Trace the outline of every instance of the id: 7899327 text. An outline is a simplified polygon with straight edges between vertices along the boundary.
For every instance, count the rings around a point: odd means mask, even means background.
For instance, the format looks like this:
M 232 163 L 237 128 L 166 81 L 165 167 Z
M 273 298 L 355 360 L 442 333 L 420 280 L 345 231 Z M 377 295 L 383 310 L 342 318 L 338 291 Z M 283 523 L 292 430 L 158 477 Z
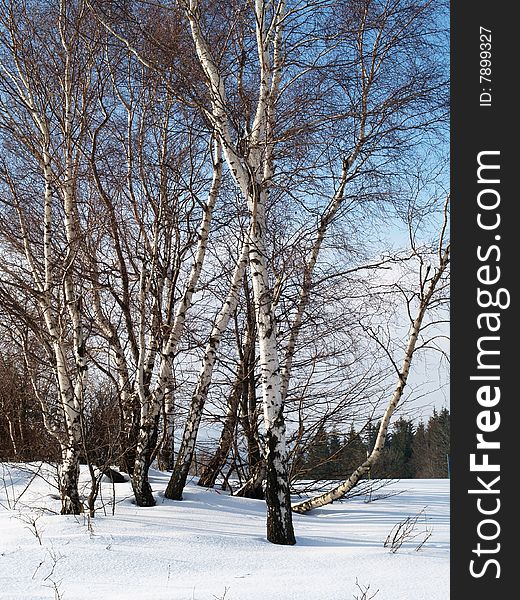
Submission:
M 492 85 L 492 60 L 492 34 L 491 30 L 480 26 L 480 77 L 481 91 L 479 99 L 479 103 L 481 107 L 490 107 L 492 100 Z

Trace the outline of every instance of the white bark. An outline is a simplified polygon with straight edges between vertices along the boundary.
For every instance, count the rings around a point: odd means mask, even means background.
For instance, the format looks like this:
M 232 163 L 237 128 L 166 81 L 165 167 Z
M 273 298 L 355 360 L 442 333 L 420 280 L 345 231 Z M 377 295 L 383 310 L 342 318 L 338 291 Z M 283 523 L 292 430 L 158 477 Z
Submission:
M 181 499 L 183 490 L 192 460 L 196 440 L 204 406 L 208 393 L 221 339 L 237 306 L 240 294 L 240 289 L 243 279 L 247 262 L 248 250 L 247 241 L 242 248 L 234 270 L 228 294 L 216 318 L 206 346 L 196 388 L 193 395 L 184 431 L 181 445 L 173 473 L 165 493 L 166 498 Z
M 213 210 L 217 200 L 220 188 L 222 172 L 222 152 L 220 143 L 216 140 L 214 144 L 213 167 L 213 177 L 199 231 L 197 247 L 181 300 L 177 307 L 170 332 L 161 350 L 161 356 L 157 378 L 153 392 L 149 392 L 144 386 L 143 369 L 141 364 L 139 371 L 140 375 L 139 384 L 141 411 L 139 432 L 136 449 L 136 457 L 132 482 L 137 501 L 139 505 L 149 506 L 154 504 L 147 478 L 147 474 L 151 455 L 153 451 L 153 435 L 160 413 L 166 389 L 171 379 L 171 362 L 185 325 L 187 311 L 189 310 L 201 273 L 206 253 L 208 243 Z M 144 348 L 144 341 L 141 339 L 141 348 Z
M 75 385 L 71 377 L 64 343 L 55 319 L 53 305 L 53 290 L 59 283 L 54 280 L 52 242 L 54 217 L 52 207 L 52 185 L 53 177 L 49 147 L 50 139 L 47 124 L 34 110 L 33 116 L 42 136 L 42 172 L 44 180 L 43 244 L 44 252 L 44 284 L 34 268 L 31 269 L 33 280 L 40 290 L 39 300 L 54 356 L 59 398 L 63 410 L 65 434 L 49 424 L 49 432 L 57 437 L 62 449 L 62 461 L 60 483 L 62 502 L 62 510 L 63 514 L 79 513 L 81 506 L 77 489 L 77 475 L 78 465 L 73 463 L 78 460 L 78 450 L 81 439 L 81 428 L 80 423 L 83 376 L 86 366 L 81 319 L 74 296 L 73 285 L 69 275 L 65 272 L 64 281 L 65 300 L 72 325 L 75 361 L 78 371 Z M 71 206 L 72 199 L 69 191 L 64 192 L 66 221 L 65 226 L 69 252 L 74 239 Z M 30 257 L 27 232 L 22 231 L 25 235 L 26 257 Z M 48 412 L 46 404 L 42 406 L 46 421 Z
M 53 176 L 51 164 L 50 139 L 47 123 L 38 113 L 35 107 L 29 89 L 24 99 L 41 136 L 42 173 L 44 182 L 43 207 L 43 264 L 44 274 L 42 279 L 39 273 L 31 252 L 29 233 L 26 227 L 21 207 L 17 206 L 20 228 L 23 240 L 25 255 L 35 287 L 39 292 L 38 299 L 53 351 L 58 393 L 64 417 L 63 428 L 58 426 L 46 400 L 37 394 L 41 404 L 45 428 L 59 441 L 62 451 L 62 464 L 60 468 L 60 490 L 62 501 L 62 510 L 64 514 L 79 513 L 81 505 L 77 488 L 77 478 L 78 464 L 73 464 L 78 458 L 78 449 L 81 438 L 79 396 L 82 390 L 82 376 L 79 376 L 75 386 L 70 376 L 64 343 L 57 324 L 53 304 L 53 291 L 57 284 L 54 277 L 52 245 L 54 216 L 52 208 L 52 186 Z M 85 358 L 78 353 L 78 349 L 84 345 L 80 317 L 75 307 L 71 306 L 72 294 L 70 278 L 66 276 L 64 286 L 70 316 L 73 320 L 73 327 L 75 358 L 84 372 Z M 70 248 L 71 220 L 66 225 L 67 240 Z M 70 214 L 70 205 L 65 210 L 66 214 Z M 32 377 L 35 392 L 37 387 Z
M 383 448 L 391 418 L 403 394 L 408 378 L 412 361 L 424 318 L 436 288 L 449 263 L 449 245 L 440 256 L 439 264 L 430 280 L 426 291 L 421 292 L 419 307 L 417 314 L 411 325 L 407 344 L 402 365 L 398 377 L 396 386 L 382 418 L 374 446 L 370 454 L 364 462 L 351 474 L 349 478 L 331 490 L 308 500 L 297 503 L 291 507 L 294 512 L 303 513 L 328 504 L 343 497 L 347 493 L 357 484 L 360 479 L 378 459 Z
M 224 81 L 213 58 L 200 26 L 198 15 L 199 6 L 197 0 L 190 0 L 187 13 L 199 61 L 208 79 L 212 106 L 210 118 L 222 141 L 225 157 L 231 172 L 248 205 L 251 222 L 249 237 L 249 260 L 251 269 L 258 334 L 262 380 L 264 416 L 267 439 L 267 492 L 266 496 L 268 507 L 267 538 L 274 543 L 295 544 L 290 506 L 285 438 L 285 430 L 275 321 L 264 244 L 266 227 L 265 216 L 266 196 L 272 175 L 272 126 L 280 76 L 281 58 L 282 25 L 285 12 L 285 2 L 280 0 L 274 8 L 271 24 L 267 23 L 266 3 L 262 0 L 255 0 L 256 39 L 260 68 L 260 80 L 259 93 L 252 130 L 249 136 L 249 152 L 247 156 L 238 154 L 232 141 L 229 130 Z M 274 63 L 270 54 L 274 50 Z

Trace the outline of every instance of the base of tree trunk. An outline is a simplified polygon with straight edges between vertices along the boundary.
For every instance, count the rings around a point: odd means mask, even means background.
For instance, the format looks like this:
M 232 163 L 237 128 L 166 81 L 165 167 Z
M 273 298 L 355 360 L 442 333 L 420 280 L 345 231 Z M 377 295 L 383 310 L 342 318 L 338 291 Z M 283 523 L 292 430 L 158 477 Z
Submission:
M 217 472 L 210 470 L 206 470 L 200 477 L 197 483 L 198 486 L 209 488 L 213 488 L 216 482 L 218 474 Z
M 292 520 L 292 515 L 288 475 L 286 469 L 286 465 L 278 450 L 278 437 L 270 431 L 267 434 L 267 443 L 268 453 L 266 459 L 266 493 L 267 515 L 267 540 L 273 544 L 286 545 L 294 545 L 296 542 Z
M 144 468 L 135 468 L 131 481 L 135 499 L 137 506 L 142 507 L 152 507 L 156 505 L 156 502 L 153 496 L 152 490 L 148 480 L 148 467 L 146 464 Z
M 233 494 L 234 496 L 252 499 L 265 500 L 265 493 L 262 484 L 254 485 L 249 481 L 237 491 Z
M 83 507 L 81 502 L 79 496 L 69 495 L 62 495 L 61 499 L 62 505 L 60 513 L 62 515 L 80 515 L 83 511 Z
M 266 471 L 264 461 L 260 460 L 256 465 L 251 476 L 242 487 L 233 494 L 235 496 L 247 498 L 265 500 L 265 494 L 263 485 L 266 475 Z
M 221 441 L 219 447 L 212 458 L 202 470 L 198 483 L 199 486 L 204 487 L 211 488 L 215 486 L 217 478 L 225 466 L 229 452 L 229 446 L 226 442 L 226 436 L 224 433 L 221 437 Z M 222 442 L 222 438 L 224 438 L 224 442 Z
M 271 543 L 279 545 L 296 545 L 296 540 L 294 532 L 289 533 L 281 529 L 276 526 L 274 527 L 269 525 L 269 520 L 268 518 L 267 533 L 267 540 Z
M 134 488 L 134 495 L 137 506 L 142 507 L 152 507 L 156 505 L 155 499 L 153 496 L 151 486 L 147 483 L 137 492 Z
M 73 446 L 62 449 L 62 463 L 59 469 L 59 482 L 61 503 L 62 505 L 60 513 L 63 515 L 77 515 L 83 513 L 83 506 L 79 496 L 78 486 L 79 476 L 79 454 Z
M 187 478 L 182 475 L 175 472 L 175 469 L 165 491 L 165 497 L 172 500 L 181 501 L 183 498 L 183 492 Z
M 291 518 L 291 510 L 281 511 L 279 505 L 275 507 L 268 506 L 267 521 L 267 540 L 271 543 L 279 545 L 296 545 L 296 540 Z

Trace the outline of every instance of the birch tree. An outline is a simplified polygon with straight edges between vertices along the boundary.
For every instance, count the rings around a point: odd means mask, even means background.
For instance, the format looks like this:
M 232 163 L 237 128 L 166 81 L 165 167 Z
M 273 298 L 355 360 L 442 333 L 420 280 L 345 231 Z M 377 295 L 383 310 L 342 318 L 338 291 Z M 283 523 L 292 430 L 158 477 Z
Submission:
M 257 323 L 262 381 L 267 457 L 267 537 L 270 542 L 281 544 L 294 544 L 295 540 L 290 508 L 283 403 L 280 391 L 280 375 L 275 322 L 265 250 L 266 210 L 267 195 L 273 167 L 273 121 L 282 63 L 281 50 L 283 21 L 285 10 L 285 2 L 279 2 L 270 9 L 266 3 L 257 0 L 254 6 L 257 48 L 260 70 L 259 94 L 254 118 L 248 140 L 248 152 L 239 153 L 231 137 L 227 113 L 225 83 L 202 30 L 199 3 L 195 0 L 190 0 L 185 8 L 198 58 L 207 79 L 212 110 L 207 115 L 220 137 L 228 166 L 248 205 L 251 221 L 248 240 L 249 258 Z
M 140 385 L 140 431 L 137 441 L 133 480 L 134 492 L 139 505 L 145 505 L 155 504 L 147 480 L 147 472 L 150 462 L 150 455 L 153 450 L 152 433 L 155 422 L 159 416 L 162 403 L 168 386 L 171 382 L 171 362 L 184 328 L 186 318 L 186 314 L 190 307 L 201 272 L 206 251 L 213 208 L 217 199 L 220 182 L 221 164 L 219 156 L 219 146 L 217 142 L 217 154 L 214 164 L 214 177 L 198 235 L 198 243 L 188 277 L 180 300 L 177 305 L 169 331 L 162 343 L 157 379 L 153 392 L 146 397 Z
M 411 295 L 406 295 L 407 303 L 407 311 L 410 316 L 410 324 L 408 337 L 401 366 L 395 365 L 397 380 L 396 384 L 380 423 L 373 449 L 362 464 L 341 484 L 322 494 L 304 501 L 293 504 L 292 508 L 294 512 L 305 513 L 315 508 L 321 507 L 341 498 L 350 491 L 369 470 L 381 455 L 392 416 L 402 398 L 408 380 L 413 359 L 417 351 L 428 344 L 428 339 L 420 341 L 421 332 L 429 325 L 426 319 L 429 308 L 446 301 L 446 290 L 447 284 L 446 277 L 450 259 L 450 245 L 446 240 L 446 234 L 448 214 L 448 200 L 446 200 L 443 222 L 437 248 L 437 252 L 433 255 L 436 259 L 436 263 L 427 261 L 425 257 L 417 248 L 413 247 L 413 254 L 418 260 L 418 290 Z M 411 311 L 415 300 L 417 305 L 415 315 Z
M 245 313 L 244 333 L 241 339 L 238 329 L 238 319 L 235 319 L 239 361 L 236 371 L 235 379 L 227 397 L 226 410 L 222 431 L 219 438 L 217 449 L 203 470 L 199 478 L 198 485 L 205 487 L 213 487 L 219 475 L 223 471 L 236 439 L 240 413 L 240 423 L 247 441 L 247 448 L 249 473 L 253 472 L 256 465 L 261 459 L 260 447 L 257 434 L 258 424 L 256 394 L 257 385 L 256 368 L 256 330 L 254 314 L 250 299 L 249 283 L 245 281 L 244 289 Z M 260 499 L 264 498 L 261 482 L 253 496 Z
M 2 181 L 7 200 L 4 204 L 11 223 L 17 228 L 3 237 L 8 257 L 18 255 L 14 260 L 6 259 L 1 267 L 12 290 L 22 290 L 35 301 L 45 334 L 45 346 L 55 373 L 59 403 L 59 419 L 47 398 L 39 395 L 46 426 L 59 442 L 61 450 L 60 489 L 63 514 L 78 514 L 81 510 L 78 485 L 82 403 L 87 365 L 87 341 L 82 304 L 82 288 L 75 269 L 75 259 L 81 252 L 81 195 L 78 177 L 81 161 L 79 147 L 85 134 L 96 40 L 85 44 L 79 33 L 80 25 L 88 19 L 83 3 L 61 1 L 53 6 L 49 14 L 20 2 L 4 2 L 2 8 L 0 38 L 2 61 L 0 68 L 0 127 L 7 156 L 3 159 Z M 24 300 L 10 304 L 24 319 Z
M 269 268 L 266 261 L 267 212 L 275 165 L 274 154 L 278 139 L 275 132 L 279 127 L 277 112 L 281 94 L 303 74 L 292 71 L 282 87 L 287 48 L 283 46 L 285 21 L 298 20 L 299 9 L 291 7 L 288 11 L 284 1 L 271 5 L 257 1 L 251 8 L 255 26 L 257 90 L 247 101 L 243 96 L 245 38 L 242 38 L 242 55 L 237 61 L 237 93 L 246 115 L 243 126 L 236 130 L 236 117 L 228 96 L 230 90 L 222 71 L 226 63 L 216 59 L 215 49 L 208 43 L 212 33 L 203 29 L 206 8 L 195 1 L 186 3 L 185 9 L 196 51 L 207 81 L 211 111 L 203 108 L 205 116 L 219 134 L 228 166 L 249 208 L 252 226 L 249 242 L 250 261 L 259 339 L 260 365 L 262 373 L 267 459 L 268 539 L 280 543 L 293 543 L 292 527 L 286 508 L 288 496 L 283 408 L 287 393 L 295 345 L 308 300 L 313 273 L 325 234 L 344 204 L 346 184 L 359 175 L 368 158 L 399 131 L 421 127 L 417 120 L 410 126 L 402 126 L 407 121 L 412 122 L 410 107 L 420 105 L 427 90 L 432 91 L 426 78 L 414 89 L 410 87 L 415 74 L 409 73 L 394 86 L 387 86 L 388 59 L 416 29 L 415 22 L 422 20 L 427 5 L 389 7 L 367 2 L 353 8 L 341 6 L 345 22 L 340 25 L 352 47 L 347 54 L 353 72 L 339 85 L 350 98 L 353 94 L 346 89 L 349 80 L 356 82 L 356 98 L 344 113 L 344 122 L 351 121 L 348 130 L 355 140 L 348 151 L 340 152 L 341 173 L 332 198 L 324 211 L 304 271 L 304 280 L 282 365 L 280 360 Z M 320 56 L 338 56 L 335 52 L 344 46 L 332 35 L 333 44 Z M 339 120 L 331 115 L 329 123 Z M 305 122 L 309 132 L 314 127 Z M 334 70 L 338 64 L 329 63 Z
M 173 472 L 165 492 L 167 498 L 178 500 L 182 499 L 182 492 L 184 488 L 192 460 L 198 431 L 213 372 L 222 335 L 226 329 L 238 303 L 240 290 L 247 262 L 248 247 L 246 241 L 243 246 L 232 276 L 228 294 L 221 309 L 215 319 L 204 354 L 196 387 L 192 399 L 181 444 Z
M 130 473 L 138 506 L 153 506 L 155 502 L 148 480 L 148 472 L 152 459 L 158 452 L 157 444 L 171 444 L 171 399 L 175 386 L 172 374 L 172 366 L 204 265 L 214 208 L 220 191 L 222 174 L 221 144 L 209 133 L 205 136 L 195 133 L 191 115 L 182 112 L 176 100 L 147 67 L 132 60 L 124 50 L 103 67 L 111 74 L 111 86 L 100 98 L 106 117 L 91 134 L 90 160 L 96 191 L 102 201 L 101 213 L 108 217 L 102 243 L 110 249 L 99 253 L 100 240 L 92 240 L 91 263 L 93 316 L 103 336 L 108 341 L 115 364 L 127 443 L 125 464 Z M 122 161 L 117 163 L 123 186 L 115 181 L 118 172 L 110 174 L 109 166 L 114 162 L 108 151 L 112 144 L 120 145 Z M 98 263 L 115 260 L 115 268 L 103 284 L 100 279 Z M 163 441 L 158 438 L 159 420 L 163 416 Z M 138 290 L 136 296 L 131 295 L 133 288 Z

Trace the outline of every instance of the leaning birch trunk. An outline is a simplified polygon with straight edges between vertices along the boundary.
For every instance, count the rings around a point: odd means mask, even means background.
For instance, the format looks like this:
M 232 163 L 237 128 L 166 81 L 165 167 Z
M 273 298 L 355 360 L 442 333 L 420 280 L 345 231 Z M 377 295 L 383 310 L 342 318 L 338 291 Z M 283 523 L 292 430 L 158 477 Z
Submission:
M 210 488 L 215 485 L 218 475 L 223 469 L 226 463 L 233 444 L 238 417 L 238 412 L 243 383 L 243 364 L 241 363 L 234 383 L 228 398 L 226 413 L 222 430 L 216 450 L 209 462 L 203 468 L 197 485 Z
M 155 388 L 152 393 L 141 394 L 141 411 L 138 436 L 136 447 L 134 468 L 131 480 L 134 493 L 138 506 L 155 506 L 155 501 L 148 479 L 148 471 L 150 466 L 151 458 L 156 442 L 158 421 L 167 386 L 171 380 L 171 361 L 183 331 L 187 312 L 191 306 L 193 296 L 200 277 L 206 253 L 213 210 L 219 193 L 222 173 L 222 148 L 219 141 L 215 141 L 214 145 L 213 166 L 213 177 L 199 231 L 197 248 L 182 298 L 177 308 L 169 336 L 161 350 L 161 359 Z
M 165 497 L 176 500 L 181 500 L 183 491 L 192 461 L 196 440 L 204 406 L 208 394 L 218 350 L 222 336 L 238 303 L 240 290 L 247 262 L 248 248 L 246 241 L 243 246 L 234 271 L 229 291 L 224 303 L 214 323 L 204 355 L 196 389 L 192 399 L 185 427 L 181 444 L 173 472 L 165 492 Z
M 199 487 L 213 487 L 219 474 L 225 466 L 234 441 L 240 405 L 240 401 L 243 396 L 248 396 L 249 390 L 250 369 L 254 369 L 254 356 L 255 340 L 253 328 L 248 323 L 235 380 L 228 398 L 226 414 L 217 449 L 208 463 L 203 469 L 198 482 Z
M 348 492 L 353 489 L 363 475 L 370 469 L 380 456 L 385 440 L 391 418 L 403 394 L 409 374 L 411 364 L 424 317 L 436 288 L 449 262 L 449 245 L 440 258 L 439 264 L 428 286 L 427 290 L 421 298 L 417 315 L 411 325 L 408 341 L 402 366 L 398 376 L 398 380 L 390 401 L 383 416 L 378 432 L 373 450 L 367 458 L 344 482 L 327 492 L 305 501 L 294 504 L 292 510 L 298 513 L 305 513 L 313 509 L 321 507 L 341 498 Z

